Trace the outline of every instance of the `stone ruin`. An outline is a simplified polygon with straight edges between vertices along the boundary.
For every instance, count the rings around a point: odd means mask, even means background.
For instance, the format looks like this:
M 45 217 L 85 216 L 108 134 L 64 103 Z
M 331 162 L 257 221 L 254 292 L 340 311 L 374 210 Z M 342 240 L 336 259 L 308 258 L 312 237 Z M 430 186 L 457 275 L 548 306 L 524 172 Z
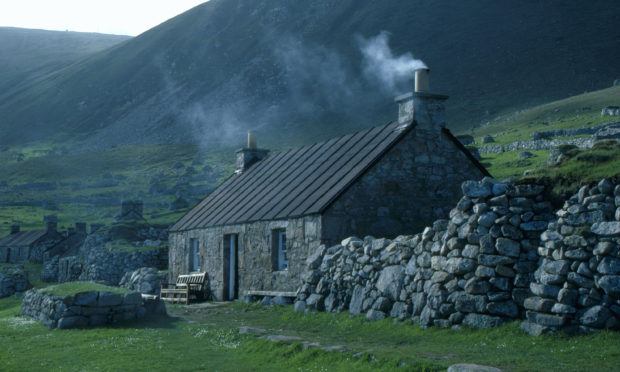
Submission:
M 115 217 L 115 222 L 126 221 L 139 221 L 144 220 L 143 213 L 143 202 L 140 200 L 126 200 L 121 202 L 121 213 Z
M 462 184 L 464 196 L 450 213 L 450 219 L 437 221 L 421 233 L 411 236 L 398 236 L 395 240 L 351 237 L 332 247 L 321 246 L 307 261 L 307 267 L 295 303 L 295 311 L 301 311 L 307 308 L 331 312 L 348 311 L 353 314 L 365 313 L 368 319 L 377 320 L 390 316 L 401 321 L 410 319 L 423 327 L 458 328 L 463 326 L 492 327 L 517 319 L 525 320 L 521 327 L 532 334 L 561 330 L 585 332 L 603 328 L 618 329 L 620 324 L 620 187 L 605 179 L 593 188 L 584 187 L 556 213 L 543 194 L 543 185 L 505 184 L 486 177 L 482 182 L 468 181 Z

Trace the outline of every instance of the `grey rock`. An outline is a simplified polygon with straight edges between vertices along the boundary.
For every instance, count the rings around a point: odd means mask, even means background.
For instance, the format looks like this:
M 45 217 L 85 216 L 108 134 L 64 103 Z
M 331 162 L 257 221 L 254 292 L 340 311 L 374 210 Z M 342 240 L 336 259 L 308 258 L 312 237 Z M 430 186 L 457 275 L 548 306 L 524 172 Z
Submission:
M 372 309 L 371 310 L 367 312 L 366 318 L 371 321 L 377 321 L 386 318 L 386 314 L 383 312 L 378 310 Z
M 568 282 L 583 288 L 593 288 L 594 284 L 593 280 L 590 279 L 582 276 L 574 272 L 569 272 L 567 276 L 567 280 Z
M 465 258 L 449 258 L 446 264 L 446 268 L 447 272 L 453 274 L 457 275 L 464 274 L 468 272 L 472 272 L 477 265 L 477 262 L 471 259 Z
M 531 221 L 529 222 L 525 222 L 520 224 L 519 227 L 524 231 L 542 231 L 546 229 L 548 225 L 548 221 Z
M 359 315 L 362 311 L 362 306 L 365 295 L 365 291 L 364 287 L 360 285 L 356 285 L 353 290 L 349 306 L 349 312 L 354 315 Z
M 480 253 L 487 254 L 491 254 L 495 253 L 494 242 L 493 238 L 488 234 L 481 236 L 479 240 L 480 246 Z
M 517 318 L 519 311 L 516 304 L 512 301 L 505 301 L 503 302 L 491 302 L 487 304 L 487 309 L 489 313 L 493 315 L 497 315 L 510 318 Z
M 545 314 L 532 311 L 527 311 L 526 314 L 527 320 L 531 322 L 536 323 L 543 326 L 552 327 L 559 327 L 563 326 L 566 322 L 566 317 L 562 316 Z
M 534 295 L 541 297 L 554 299 L 557 298 L 560 288 L 556 286 L 537 283 L 530 283 L 530 289 Z
M 489 212 L 484 213 L 479 217 L 477 221 L 479 225 L 483 226 L 488 227 L 492 226 L 497 218 L 497 215 L 493 212 L 489 211 Z
M 574 249 L 565 251 L 564 254 L 565 257 L 573 260 L 577 260 L 582 261 L 587 260 L 591 256 L 588 252 L 583 249 L 579 248 L 580 249 Z
M 593 252 L 594 255 L 603 256 L 607 255 L 611 253 L 615 246 L 615 244 L 611 242 L 607 241 L 602 241 L 598 243 L 597 243 Z
M 487 293 L 490 289 L 490 285 L 488 281 L 484 280 L 474 277 L 467 281 L 466 285 L 465 286 L 465 291 L 470 294 L 483 294 Z
M 380 292 L 384 294 L 393 301 L 397 300 L 399 295 L 402 288 L 404 277 L 404 268 L 399 265 L 394 265 L 386 267 L 382 270 L 376 285 L 376 287 Z
M 447 370 L 447 372 L 502 372 L 502 370 L 498 368 L 487 366 L 475 364 L 455 364 L 450 366 Z
M 541 325 L 531 322 L 527 321 L 523 321 L 520 325 L 520 328 L 532 336 L 537 336 L 542 335 L 542 334 L 551 332 L 554 330 L 553 328 Z
M 485 184 L 475 181 L 469 180 L 471 181 L 466 181 L 462 183 L 461 188 L 464 195 L 470 198 L 483 198 L 487 197 L 491 195 L 491 189 L 489 185 Z
M 307 258 L 306 263 L 308 268 L 312 270 L 317 269 L 319 268 L 322 262 L 323 257 L 325 253 L 326 249 L 325 245 L 320 245 L 315 251 L 312 255 Z
M 476 268 L 475 275 L 476 276 L 482 278 L 487 278 L 495 276 L 495 270 L 492 268 L 486 266 L 480 265 Z
M 459 293 L 454 297 L 455 308 L 457 311 L 465 313 L 482 312 L 486 311 L 487 298 L 483 295 L 473 295 L 465 293 Z
M 312 294 L 306 299 L 306 303 L 308 307 L 314 308 L 320 311 L 324 311 L 324 296 L 323 296 L 319 294 Z
M 610 180 L 606 179 L 602 179 L 598 184 L 598 190 L 603 194 L 608 195 L 612 195 L 613 189 L 614 191 L 614 186 Z
M 496 242 L 496 246 L 495 247 L 498 252 L 503 255 L 513 257 L 519 257 L 520 251 L 520 244 L 514 240 L 503 238 L 498 238 Z
M 576 309 L 572 306 L 560 303 L 555 303 L 557 304 L 554 304 L 550 311 L 552 312 L 550 313 L 561 314 L 572 314 L 576 313 Z
M 539 297 L 530 297 L 525 300 L 523 304 L 525 309 L 534 311 L 539 312 L 549 312 L 555 303 L 555 301 L 551 299 L 547 299 Z
M 482 254 L 478 256 L 478 263 L 485 266 L 494 267 L 498 265 L 514 264 L 515 260 L 509 257 L 496 255 L 488 255 Z
M 604 307 L 598 305 L 590 308 L 585 311 L 581 316 L 579 320 L 582 324 L 588 327 L 599 328 L 603 328 L 608 319 L 612 316 L 610 310 Z
M 122 296 L 118 294 L 115 294 L 107 292 L 99 292 L 98 301 L 97 299 L 97 304 L 99 307 L 112 306 L 120 305 L 122 302 Z
M 620 236 L 620 221 L 610 221 L 606 222 L 598 222 L 594 223 L 591 227 L 591 232 L 592 232 L 600 236 L 613 237 Z
M 99 293 L 97 292 L 88 292 L 84 293 L 80 293 L 75 296 L 75 300 L 74 305 L 93 306 L 91 307 L 97 306 L 97 298 Z
M 557 261 L 550 261 L 546 262 L 543 266 L 543 270 L 549 274 L 558 275 L 565 275 L 567 274 L 570 267 L 570 262 L 565 260 L 561 260 Z
M 504 291 L 508 291 L 510 288 L 510 283 L 508 279 L 504 277 L 493 277 L 489 279 L 489 283 L 500 290 Z
M 463 324 L 471 327 L 482 328 L 487 328 L 496 327 L 501 325 L 505 322 L 501 317 L 497 317 L 484 314 L 471 313 L 467 314 L 463 320 Z
M 604 290 L 606 294 L 617 298 L 620 297 L 620 276 L 614 275 L 607 275 L 601 277 L 598 282 L 599 287 Z
M 401 321 L 406 319 L 407 318 L 411 315 L 411 305 L 404 302 L 395 302 L 390 312 L 390 316 L 394 318 L 396 318 Z
M 58 328 L 61 329 L 82 328 L 88 326 L 89 324 L 89 320 L 87 317 L 77 316 L 74 316 L 70 317 L 64 317 L 59 319 L 58 324 Z
M 306 302 L 304 301 L 296 301 L 294 307 L 294 311 L 297 312 L 303 312 L 306 308 Z M 356 314 L 357 315 L 360 313 Z
M 616 275 L 620 274 L 620 259 L 609 257 L 603 257 L 597 267 L 597 271 L 602 274 L 607 275 Z

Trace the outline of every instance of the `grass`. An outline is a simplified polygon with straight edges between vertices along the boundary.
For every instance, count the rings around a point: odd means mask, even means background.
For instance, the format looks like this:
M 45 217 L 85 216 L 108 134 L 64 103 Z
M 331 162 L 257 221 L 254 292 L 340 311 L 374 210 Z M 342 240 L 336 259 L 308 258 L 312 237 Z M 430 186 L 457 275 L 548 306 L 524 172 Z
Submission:
M 260 305 L 237 302 L 222 305 L 200 306 L 167 305 L 170 314 L 183 317 L 187 322 L 178 317 L 153 319 L 142 322 L 117 324 L 112 326 L 80 330 L 51 330 L 37 322 L 19 316 L 20 299 L 11 297 L 0 300 L 0 358 L 3 362 L 1 370 L 102 371 L 160 371 L 173 370 L 246 371 L 263 370 L 286 371 L 440 371 L 454 363 L 472 363 L 495 366 L 507 371 L 547 371 L 614 370 L 620 362 L 620 333 L 606 331 L 584 336 L 550 335 L 532 337 L 520 331 L 518 321 L 493 329 L 422 329 L 416 324 L 397 324 L 390 319 L 370 323 L 362 316 L 353 317 L 346 313 L 323 313 L 313 314 L 295 313 L 291 306 L 264 307 Z M 324 346 L 343 346 L 344 353 L 304 347 L 306 341 L 319 343 Z M 269 342 L 263 336 L 272 334 L 300 337 L 297 341 Z M 238 327 L 252 327 L 260 331 L 239 334 Z
M 126 294 L 131 292 L 124 288 L 108 286 L 96 283 L 88 282 L 79 282 L 68 282 L 51 286 L 41 289 L 42 292 L 51 294 L 57 296 L 71 296 L 79 293 L 99 291 L 100 292 L 107 292 L 119 294 Z
M 477 146 L 481 146 L 480 141 L 482 137 L 489 135 L 494 137 L 495 143 L 504 145 L 521 140 L 529 140 L 534 132 L 558 129 L 570 129 L 596 126 L 602 124 L 618 121 L 618 119 L 600 114 L 602 108 L 620 101 L 620 85 L 609 88 L 568 98 L 501 116 L 484 126 L 461 133 L 473 135 L 478 142 Z M 496 179 L 514 178 L 523 178 L 525 170 L 531 170 L 526 179 L 540 180 L 548 184 L 557 183 L 566 185 L 571 184 L 578 185 L 594 181 L 604 177 L 613 177 L 618 175 L 620 167 L 620 154 L 615 146 L 609 147 L 605 149 L 601 147 L 589 150 L 575 150 L 581 154 L 556 167 L 549 168 L 545 166 L 550 150 L 530 151 L 536 156 L 528 159 L 519 159 L 517 154 L 523 150 L 505 152 L 498 154 L 484 154 L 481 161 Z M 565 194 L 570 191 L 575 191 L 579 188 L 562 186 L 553 192 Z M 589 137 L 581 135 L 576 137 Z M 566 139 L 572 137 L 560 137 Z

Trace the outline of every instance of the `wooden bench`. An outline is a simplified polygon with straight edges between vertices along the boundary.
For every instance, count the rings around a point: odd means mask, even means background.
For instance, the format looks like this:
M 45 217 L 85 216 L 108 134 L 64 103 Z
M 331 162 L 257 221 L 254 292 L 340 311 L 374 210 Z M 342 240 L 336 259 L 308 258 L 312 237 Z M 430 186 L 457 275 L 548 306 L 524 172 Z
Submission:
M 190 297 L 198 299 L 202 299 L 204 294 L 204 289 L 207 279 L 207 272 L 203 272 L 199 273 L 195 273 L 183 275 L 179 275 L 175 284 L 168 284 L 168 288 L 162 288 L 161 291 L 160 297 L 163 301 L 172 302 L 183 302 L 186 304 L 190 304 Z

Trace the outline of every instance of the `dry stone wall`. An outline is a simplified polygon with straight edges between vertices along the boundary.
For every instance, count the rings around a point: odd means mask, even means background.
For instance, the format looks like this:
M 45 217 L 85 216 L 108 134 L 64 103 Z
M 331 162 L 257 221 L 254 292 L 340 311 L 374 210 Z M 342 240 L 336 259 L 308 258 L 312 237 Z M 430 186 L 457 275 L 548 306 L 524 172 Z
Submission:
M 556 214 L 549 202 L 544 199 L 542 186 L 505 184 L 486 177 L 481 182 L 469 181 L 462 184 L 463 197 L 451 212 L 449 220 L 438 220 L 421 233 L 411 236 L 399 236 L 393 240 L 368 237 L 362 239 L 351 237 L 332 247 L 321 246 L 307 261 L 308 269 L 303 275 L 295 306 L 297 311 L 309 308 L 325 311 L 349 311 L 353 314 L 365 313 L 367 318 L 374 320 L 390 316 L 399 320 L 411 319 L 426 327 L 430 326 L 459 328 L 463 325 L 478 327 L 492 327 L 514 319 L 528 319 L 525 329 L 535 334 L 548 330 L 555 330 L 572 323 L 582 324 L 593 316 L 580 316 L 587 312 L 603 312 L 604 324 L 597 322 L 598 327 L 617 328 L 618 299 L 620 260 L 616 261 L 618 253 L 620 187 L 613 187 L 609 181 L 603 181 L 595 190 L 603 189 L 605 193 L 586 190 L 570 200 L 565 208 Z M 558 298 L 562 286 L 571 291 L 576 302 L 585 301 L 580 313 L 575 306 L 574 317 L 563 313 L 564 322 L 556 325 L 544 323 L 547 316 L 558 316 L 551 311 L 555 303 L 562 304 L 568 300 L 563 293 L 562 303 Z M 597 250 L 611 256 L 600 266 L 603 271 L 586 278 L 590 281 L 575 282 L 582 262 L 588 262 L 588 270 L 594 273 L 603 260 L 593 252 Z M 577 244 L 582 251 L 571 251 L 548 237 L 567 225 L 571 221 L 573 229 L 563 228 L 569 239 L 561 238 L 561 244 Z M 567 252 L 571 262 L 554 263 L 568 258 L 556 251 Z M 536 311 L 531 308 L 535 302 L 545 302 Z M 609 289 L 591 293 L 592 288 L 602 286 Z M 568 311 L 563 306 L 557 305 L 556 310 Z M 549 274 L 544 268 L 558 273 Z M 594 306 L 601 306 L 607 310 L 600 310 Z M 538 294 L 543 300 L 535 299 Z
M 73 296 L 55 296 L 41 291 L 29 290 L 26 294 L 22 303 L 22 314 L 39 320 L 51 328 L 68 329 L 100 326 L 105 324 L 144 318 L 146 315 L 166 314 L 165 306 L 161 300 L 142 299 L 141 293 L 136 292 L 122 295 L 106 292 L 90 292 L 80 293 Z
M 580 189 L 578 194 L 566 201 L 562 209 L 557 212 L 557 221 L 549 224 L 548 228 L 541 236 L 542 244 L 538 249 L 538 254 L 541 259 L 539 266 L 535 273 L 535 280 L 530 286 L 533 296 L 526 299 L 524 306 L 526 310 L 526 321 L 522 323 L 522 328 L 533 334 L 564 329 L 587 332 L 604 328 L 617 329 L 620 325 L 620 251 L 620 185 L 614 186 L 609 180 L 603 180 L 596 186 L 591 188 L 587 186 Z

